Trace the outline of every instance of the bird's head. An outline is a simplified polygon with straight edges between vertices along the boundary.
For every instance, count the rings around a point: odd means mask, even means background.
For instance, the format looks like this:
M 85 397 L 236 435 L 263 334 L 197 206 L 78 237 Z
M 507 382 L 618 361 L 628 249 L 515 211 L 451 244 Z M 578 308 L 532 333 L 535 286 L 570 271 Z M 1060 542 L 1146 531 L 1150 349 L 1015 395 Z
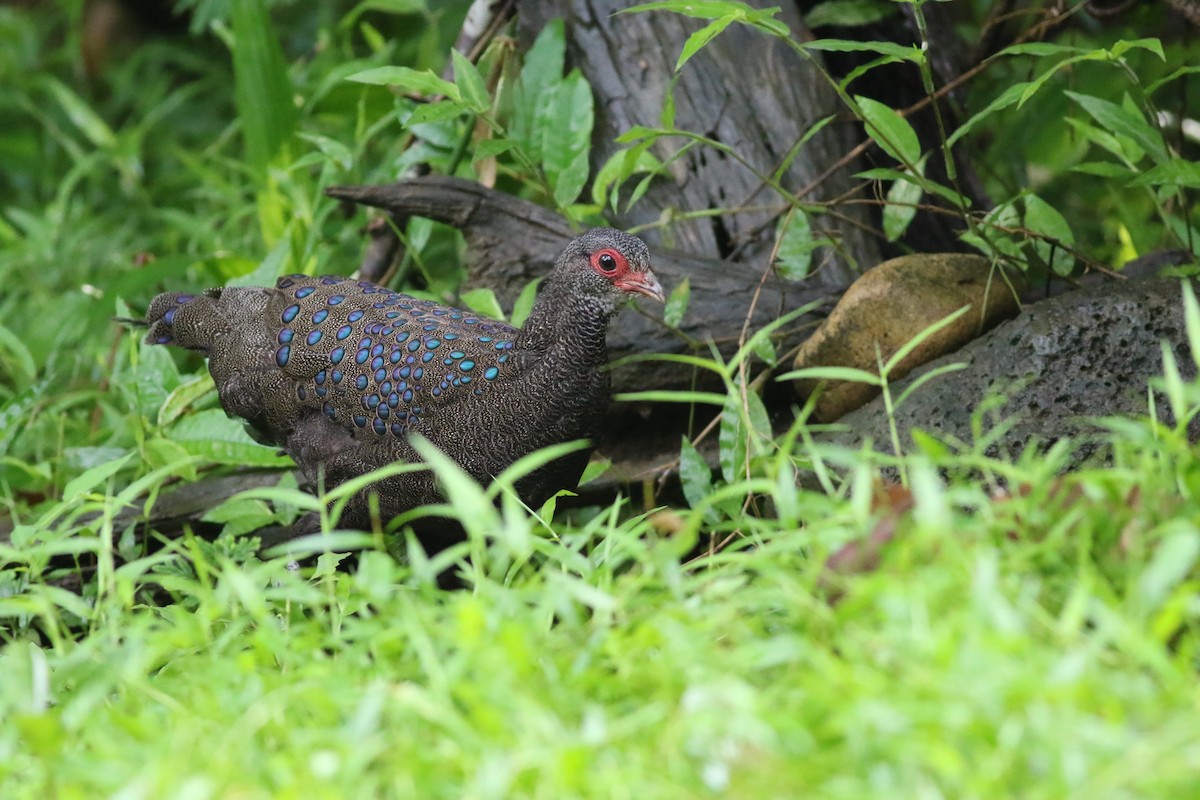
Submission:
M 594 228 L 576 238 L 568 245 L 559 258 L 555 268 L 556 277 L 568 284 L 571 292 L 599 298 L 610 311 L 614 311 L 633 295 L 643 295 L 664 302 L 664 295 L 661 286 L 650 268 L 649 252 L 645 244 L 638 238 L 613 228 Z

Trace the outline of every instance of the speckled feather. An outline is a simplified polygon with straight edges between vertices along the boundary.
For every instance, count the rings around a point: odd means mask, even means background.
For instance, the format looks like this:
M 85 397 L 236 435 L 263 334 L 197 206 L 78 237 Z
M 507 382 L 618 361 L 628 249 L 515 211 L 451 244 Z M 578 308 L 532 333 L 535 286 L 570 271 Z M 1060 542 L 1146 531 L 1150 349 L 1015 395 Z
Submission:
M 549 277 L 523 329 L 358 281 L 333 277 L 287 276 L 272 289 L 248 288 L 213 289 L 197 296 L 169 293 L 156 297 L 147 313 L 149 343 L 178 345 L 206 352 L 225 411 L 246 419 L 260 440 L 280 445 L 315 483 L 321 472 L 329 487 L 391 462 L 420 460 L 407 439 L 413 431 L 425 436 L 483 483 L 532 450 L 577 438 L 594 439 L 609 395 L 605 338 L 609 320 L 632 291 L 661 298 L 643 242 L 619 231 L 597 228 L 570 242 Z M 441 498 L 431 475 L 423 472 L 393 477 L 377 484 L 383 519 Z M 559 460 L 525 479 L 517 488 L 532 506 L 578 480 L 589 453 L 583 452 Z M 635 284 L 632 289 L 592 267 L 597 252 L 615 252 L 622 255 Z M 362 526 L 369 524 L 365 494 L 350 503 L 346 524 Z

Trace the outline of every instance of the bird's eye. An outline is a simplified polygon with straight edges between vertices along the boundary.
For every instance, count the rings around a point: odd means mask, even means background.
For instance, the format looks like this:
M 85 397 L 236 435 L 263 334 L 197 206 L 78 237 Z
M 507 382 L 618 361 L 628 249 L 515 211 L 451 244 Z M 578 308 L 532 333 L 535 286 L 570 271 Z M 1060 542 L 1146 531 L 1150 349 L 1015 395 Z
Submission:
M 598 272 L 609 278 L 620 275 L 623 271 L 628 269 L 628 263 L 623 255 L 618 251 L 610 248 L 606 248 L 593 254 L 590 259 L 592 267 Z

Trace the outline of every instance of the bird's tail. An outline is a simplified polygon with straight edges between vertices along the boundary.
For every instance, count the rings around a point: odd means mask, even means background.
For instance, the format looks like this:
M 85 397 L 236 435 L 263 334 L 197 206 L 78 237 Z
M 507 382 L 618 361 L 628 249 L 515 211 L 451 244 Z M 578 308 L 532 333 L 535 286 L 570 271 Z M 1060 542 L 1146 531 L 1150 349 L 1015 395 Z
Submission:
M 229 322 L 218 312 L 217 303 L 221 293 L 221 289 L 211 289 L 199 295 L 180 293 L 163 293 L 153 299 L 147 311 L 144 324 L 150 327 L 144 341 L 150 344 L 173 344 L 194 350 L 209 351 L 215 333 L 228 329 Z

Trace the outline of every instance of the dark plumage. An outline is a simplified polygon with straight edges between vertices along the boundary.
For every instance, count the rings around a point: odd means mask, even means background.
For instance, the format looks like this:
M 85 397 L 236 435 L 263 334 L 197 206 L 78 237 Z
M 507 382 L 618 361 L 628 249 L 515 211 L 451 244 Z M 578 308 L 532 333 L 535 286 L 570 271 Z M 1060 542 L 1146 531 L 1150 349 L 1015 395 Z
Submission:
M 167 292 L 153 299 L 146 316 L 149 344 L 173 344 L 207 353 L 222 405 L 229 414 L 245 418 L 259 439 L 282 446 L 314 483 L 322 469 L 327 488 L 394 461 L 420 461 L 407 436 L 418 431 L 484 484 L 520 457 L 540 448 L 576 439 L 594 439 L 610 393 L 605 336 L 610 319 L 633 293 L 664 299 L 643 241 L 615 229 L 594 229 L 571 241 L 556 262 L 523 329 L 361 282 L 335 277 L 282 277 L 274 288 L 215 288 L 197 296 Z M 425 471 L 388 478 L 376 484 L 383 521 L 412 508 L 441 500 L 433 476 Z M 524 500 L 535 508 L 560 489 L 575 485 L 590 453 L 582 450 L 534 472 L 517 487 Z M 365 492 L 349 504 L 342 525 L 365 527 L 369 522 Z

